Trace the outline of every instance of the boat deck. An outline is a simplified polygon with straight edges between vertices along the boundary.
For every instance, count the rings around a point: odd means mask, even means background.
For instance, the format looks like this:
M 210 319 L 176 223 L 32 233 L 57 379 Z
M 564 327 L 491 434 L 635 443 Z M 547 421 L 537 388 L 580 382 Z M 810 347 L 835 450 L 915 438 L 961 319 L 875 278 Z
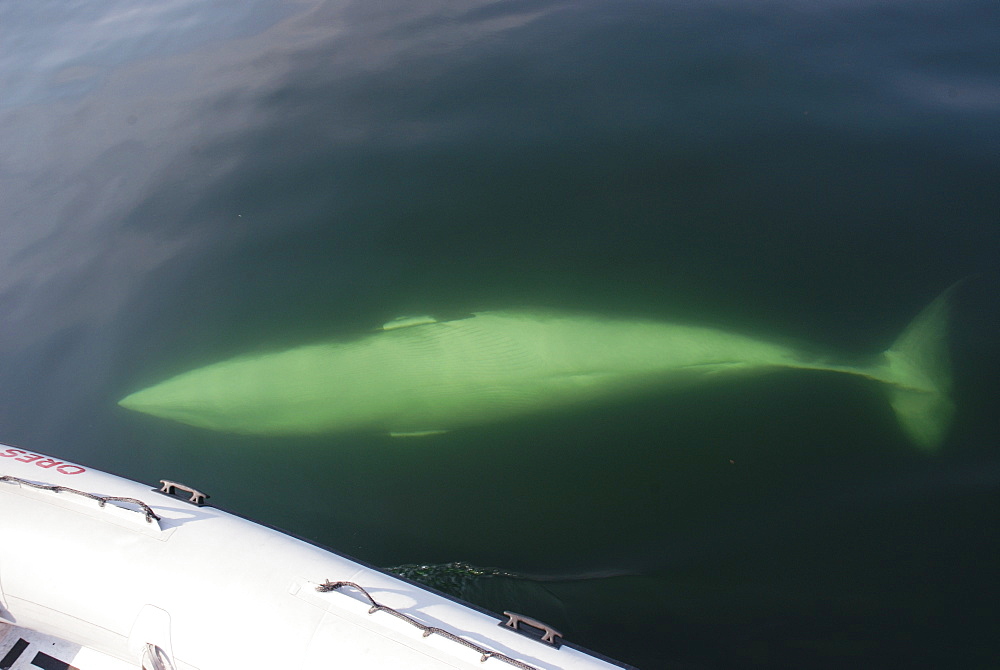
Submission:
M 66 641 L 31 630 L 0 621 L 0 670 L 136 670 L 136 665 Z

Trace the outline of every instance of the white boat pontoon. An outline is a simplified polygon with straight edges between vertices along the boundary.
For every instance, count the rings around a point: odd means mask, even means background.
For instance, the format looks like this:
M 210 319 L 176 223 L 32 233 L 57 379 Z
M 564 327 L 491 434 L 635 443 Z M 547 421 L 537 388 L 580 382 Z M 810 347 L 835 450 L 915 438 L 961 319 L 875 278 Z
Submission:
M 24 449 L 0 445 L 0 670 L 289 670 L 322 668 L 424 670 L 455 668 L 602 670 L 628 667 L 563 641 L 559 632 L 541 622 L 508 611 L 503 618 L 309 543 L 204 504 L 206 495 L 166 479 L 158 489 Z

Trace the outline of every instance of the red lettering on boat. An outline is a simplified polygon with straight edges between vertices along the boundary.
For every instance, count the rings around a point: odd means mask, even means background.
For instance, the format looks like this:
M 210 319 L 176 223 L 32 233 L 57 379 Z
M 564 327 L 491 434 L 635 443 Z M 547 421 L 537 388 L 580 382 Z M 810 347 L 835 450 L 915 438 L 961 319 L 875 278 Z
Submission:
M 53 469 L 61 474 L 70 475 L 82 474 L 87 471 L 84 467 L 56 460 L 50 457 L 38 454 L 30 453 L 20 449 L 14 448 L 7 448 L 2 452 L 0 452 L 0 457 L 11 458 L 17 461 L 27 463 L 34 463 L 35 465 L 45 469 Z

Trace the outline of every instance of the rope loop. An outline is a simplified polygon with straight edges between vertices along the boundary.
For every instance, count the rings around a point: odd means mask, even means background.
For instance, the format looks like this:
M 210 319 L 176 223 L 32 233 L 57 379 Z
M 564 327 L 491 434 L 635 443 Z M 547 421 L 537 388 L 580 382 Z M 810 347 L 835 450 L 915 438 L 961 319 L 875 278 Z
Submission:
M 64 492 L 79 495 L 98 502 L 99 507 L 103 508 L 107 502 L 118 502 L 132 504 L 141 508 L 147 523 L 151 523 L 160 519 L 146 503 L 135 498 L 114 496 L 101 496 L 63 486 L 41 484 L 11 476 L 1 476 L 0 481 L 17 484 L 41 490 L 51 491 L 58 494 Z M 117 506 L 123 509 L 129 509 L 125 507 Z
M 344 581 L 332 582 L 327 580 L 316 586 L 316 591 L 323 592 L 335 591 L 343 587 L 350 587 L 361 593 L 371 605 L 368 611 L 369 615 L 379 611 L 384 611 L 414 626 L 422 631 L 422 636 L 427 637 L 436 634 L 463 645 L 479 653 L 481 662 L 485 662 L 491 658 L 496 658 L 522 670 L 539 670 L 537 668 L 499 652 L 485 648 L 449 631 L 422 623 L 406 614 L 385 605 L 379 603 L 362 587 L 354 582 Z

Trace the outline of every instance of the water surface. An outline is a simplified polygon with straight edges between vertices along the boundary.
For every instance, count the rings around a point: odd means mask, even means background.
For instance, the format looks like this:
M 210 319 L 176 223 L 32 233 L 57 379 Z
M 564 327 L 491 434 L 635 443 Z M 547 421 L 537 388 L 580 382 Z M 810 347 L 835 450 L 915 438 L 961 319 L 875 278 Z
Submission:
M 999 103 L 996 6 L 986 1 L 848 2 L 468 2 L 455 4 L 334 2 L 15 2 L 0 12 L 0 440 L 150 482 L 166 476 L 206 489 L 219 504 L 382 566 L 460 561 L 545 580 L 498 578 L 469 582 L 464 595 L 483 604 L 548 618 L 572 640 L 642 667 L 984 667 L 995 657 L 1000 463 L 995 407 L 998 397 Z M 956 301 L 953 341 L 958 418 L 940 454 L 921 455 L 901 435 L 879 389 L 861 380 L 798 372 L 625 398 L 618 402 L 404 442 L 374 435 L 269 438 L 212 433 L 124 411 L 119 398 L 175 374 L 233 355 L 355 335 L 400 315 L 536 306 L 699 323 L 796 341 L 855 360 L 877 353 L 943 288 L 968 275 Z

